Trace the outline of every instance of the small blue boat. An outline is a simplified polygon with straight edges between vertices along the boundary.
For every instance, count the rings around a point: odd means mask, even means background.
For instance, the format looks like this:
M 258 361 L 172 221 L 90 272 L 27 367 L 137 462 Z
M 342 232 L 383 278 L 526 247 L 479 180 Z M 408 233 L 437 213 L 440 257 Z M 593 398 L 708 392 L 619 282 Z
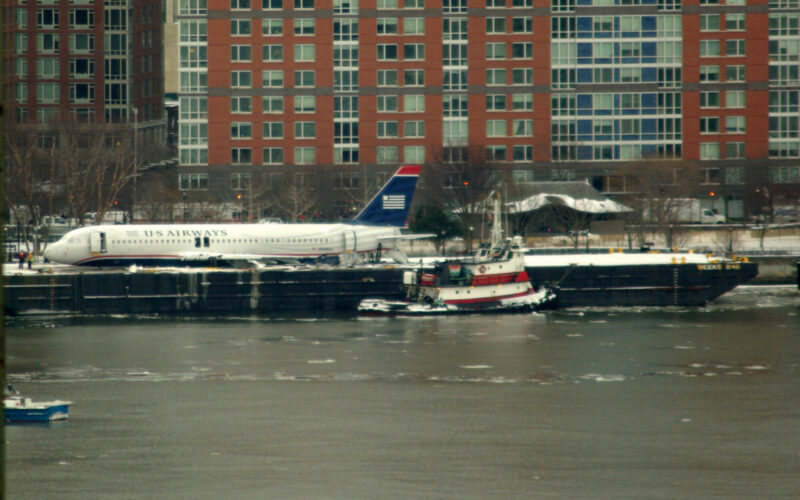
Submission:
M 36 422 L 48 422 L 68 419 L 69 406 L 73 402 L 57 400 L 51 401 L 36 402 L 26 397 L 5 395 L 4 398 L 4 423 Z

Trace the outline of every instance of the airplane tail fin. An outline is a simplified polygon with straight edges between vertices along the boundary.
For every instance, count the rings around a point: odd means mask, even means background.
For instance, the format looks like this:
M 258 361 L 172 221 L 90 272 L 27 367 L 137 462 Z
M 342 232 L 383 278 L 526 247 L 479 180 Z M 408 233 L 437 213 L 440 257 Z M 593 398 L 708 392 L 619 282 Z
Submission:
M 351 222 L 367 225 L 384 225 L 404 227 L 407 222 L 409 210 L 421 168 L 421 166 L 402 166 L 397 171 L 358 215 Z

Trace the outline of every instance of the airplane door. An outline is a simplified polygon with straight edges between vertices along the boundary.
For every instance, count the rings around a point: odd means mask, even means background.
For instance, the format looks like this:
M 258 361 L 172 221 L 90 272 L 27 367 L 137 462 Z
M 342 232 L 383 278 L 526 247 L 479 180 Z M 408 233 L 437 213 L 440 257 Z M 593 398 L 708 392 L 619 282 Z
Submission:
M 106 232 L 91 232 L 90 235 L 90 253 L 107 253 Z
M 357 243 L 355 231 L 344 231 L 344 253 L 352 252 L 356 252 L 356 247 Z

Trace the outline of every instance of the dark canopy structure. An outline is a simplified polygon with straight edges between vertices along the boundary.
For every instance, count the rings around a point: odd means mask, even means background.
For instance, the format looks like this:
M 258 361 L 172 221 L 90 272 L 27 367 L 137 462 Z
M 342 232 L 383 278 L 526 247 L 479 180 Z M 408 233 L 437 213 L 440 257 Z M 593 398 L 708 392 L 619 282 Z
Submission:
M 633 209 L 611 200 L 585 181 L 562 181 L 558 182 L 540 182 L 531 184 L 525 191 L 525 196 L 518 201 L 507 202 L 508 215 L 514 220 L 517 233 L 523 233 L 529 222 L 533 222 L 536 231 L 545 230 L 572 232 L 587 229 L 591 221 L 612 219 L 633 211 Z

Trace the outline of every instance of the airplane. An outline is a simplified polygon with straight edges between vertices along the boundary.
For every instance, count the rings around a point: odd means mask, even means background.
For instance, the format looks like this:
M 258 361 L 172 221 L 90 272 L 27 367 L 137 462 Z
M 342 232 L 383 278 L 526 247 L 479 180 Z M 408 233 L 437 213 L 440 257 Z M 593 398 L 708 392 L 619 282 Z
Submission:
M 44 251 L 44 258 L 55 263 L 85 266 L 171 266 L 234 265 L 241 264 L 264 265 L 338 261 L 347 264 L 355 263 L 358 257 L 370 256 L 379 259 L 382 251 L 400 263 L 408 260 L 396 244 L 397 240 L 426 238 L 433 235 L 402 234 L 400 229 L 406 225 L 409 209 L 421 168 L 417 165 L 401 166 L 359 214 L 352 220 L 340 223 L 194 224 L 140 224 L 87 226 L 70 231 Z

